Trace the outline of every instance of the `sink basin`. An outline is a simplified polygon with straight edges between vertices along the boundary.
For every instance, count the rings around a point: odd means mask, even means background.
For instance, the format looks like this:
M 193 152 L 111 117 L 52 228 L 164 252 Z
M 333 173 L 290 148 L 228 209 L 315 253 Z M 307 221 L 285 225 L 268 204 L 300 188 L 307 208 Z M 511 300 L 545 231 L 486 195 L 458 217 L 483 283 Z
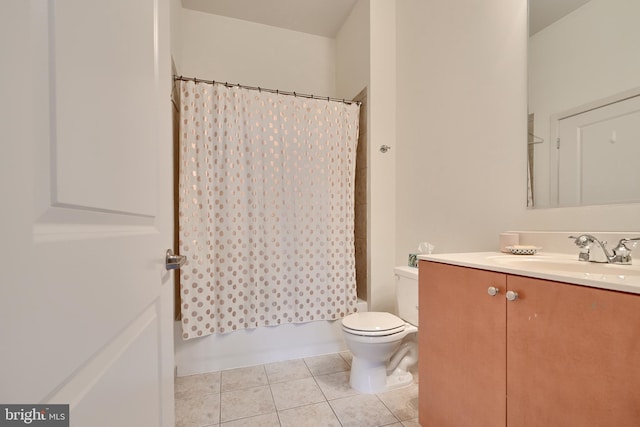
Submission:
M 626 265 L 588 262 L 583 262 L 576 259 L 571 259 L 534 255 L 532 256 L 499 256 L 491 257 L 493 262 L 508 267 L 525 270 L 533 270 L 554 273 L 560 273 L 579 274 L 589 276 L 593 275 L 608 276 L 640 276 L 640 268 L 635 265 Z

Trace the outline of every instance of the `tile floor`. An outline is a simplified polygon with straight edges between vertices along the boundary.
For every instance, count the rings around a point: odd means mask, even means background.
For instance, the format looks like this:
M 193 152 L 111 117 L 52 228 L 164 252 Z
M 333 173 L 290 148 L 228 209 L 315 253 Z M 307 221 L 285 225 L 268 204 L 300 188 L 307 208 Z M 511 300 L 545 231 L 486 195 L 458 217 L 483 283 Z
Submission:
M 327 355 L 177 378 L 175 379 L 176 427 L 272 427 L 326 427 L 367 427 L 380 426 L 403 427 L 418 427 L 418 385 L 416 380 L 411 386 L 375 395 L 362 394 L 349 387 L 350 352 Z

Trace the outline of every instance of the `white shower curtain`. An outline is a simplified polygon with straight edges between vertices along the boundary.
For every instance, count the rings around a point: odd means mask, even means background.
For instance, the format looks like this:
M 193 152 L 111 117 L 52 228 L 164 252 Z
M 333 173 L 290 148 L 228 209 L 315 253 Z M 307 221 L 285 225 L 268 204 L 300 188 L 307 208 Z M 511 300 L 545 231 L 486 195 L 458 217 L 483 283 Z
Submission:
M 180 253 L 189 258 L 181 273 L 181 308 L 184 339 L 248 328 L 322 320 L 335 320 L 355 311 L 356 303 L 354 239 L 354 185 L 359 106 L 324 100 L 304 98 L 203 82 L 183 81 L 181 85 L 179 216 Z

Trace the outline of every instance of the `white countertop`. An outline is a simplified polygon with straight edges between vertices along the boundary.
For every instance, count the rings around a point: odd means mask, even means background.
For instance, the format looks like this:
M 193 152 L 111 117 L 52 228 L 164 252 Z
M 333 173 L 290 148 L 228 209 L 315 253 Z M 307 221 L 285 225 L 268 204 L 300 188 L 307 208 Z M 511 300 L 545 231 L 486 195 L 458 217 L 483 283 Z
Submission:
M 462 253 L 419 255 L 417 259 L 511 274 L 537 278 L 629 293 L 640 294 L 640 265 L 637 260 L 633 260 L 631 265 L 607 264 L 577 261 L 577 255 L 539 252 L 535 255 L 514 255 L 498 252 L 475 252 L 473 253 Z

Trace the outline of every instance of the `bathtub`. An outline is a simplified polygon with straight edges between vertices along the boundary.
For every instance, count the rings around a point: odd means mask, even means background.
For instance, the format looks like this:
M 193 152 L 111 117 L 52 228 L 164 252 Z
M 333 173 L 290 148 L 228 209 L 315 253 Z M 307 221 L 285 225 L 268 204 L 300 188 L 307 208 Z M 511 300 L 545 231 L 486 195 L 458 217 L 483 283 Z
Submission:
M 176 372 L 177 376 L 185 376 L 195 374 L 263 364 L 339 352 L 347 350 L 342 334 L 341 321 L 319 321 L 300 324 L 291 324 L 243 330 L 221 335 L 211 335 L 184 341 L 181 336 L 182 331 L 180 321 L 174 323 L 174 337 Z M 367 301 L 358 300 L 358 311 L 367 311 Z

